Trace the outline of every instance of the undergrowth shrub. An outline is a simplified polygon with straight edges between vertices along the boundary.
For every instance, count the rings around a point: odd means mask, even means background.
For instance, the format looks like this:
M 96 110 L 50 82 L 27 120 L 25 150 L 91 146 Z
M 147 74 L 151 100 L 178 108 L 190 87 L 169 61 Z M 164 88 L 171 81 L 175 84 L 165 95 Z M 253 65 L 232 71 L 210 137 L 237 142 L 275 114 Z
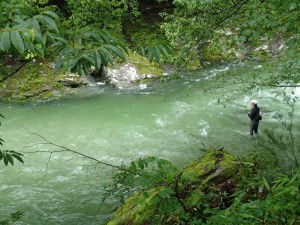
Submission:
M 266 193 L 253 200 L 244 201 L 246 193 L 245 190 L 236 195 L 234 203 L 227 209 L 220 211 L 208 220 L 207 224 L 235 224 L 239 225 L 244 224 L 300 224 L 300 194 L 299 190 L 300 184 L 300 170 L 299 168 L 294 171 L 292 176 L 285 175 L 277 176 L 272 185 L 267 182 L 266 179 L 261 179 L 260 182 L 254 185 L 259 187 L 257 191 L 262 193 L 265 188 Z M 251 183 L 249 180 L 248 185 Z

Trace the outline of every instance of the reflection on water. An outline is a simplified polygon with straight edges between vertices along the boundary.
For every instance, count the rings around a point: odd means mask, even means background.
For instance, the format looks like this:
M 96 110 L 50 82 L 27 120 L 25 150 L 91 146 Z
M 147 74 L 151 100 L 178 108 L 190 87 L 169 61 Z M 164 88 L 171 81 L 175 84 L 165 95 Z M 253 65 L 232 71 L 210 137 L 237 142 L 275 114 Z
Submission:
M 165 83 L 158 83 L 133 90 L 116 90 L 103 86 L 91 87 L 80 90 L 78 96 L 70 99 L 40 104 L 28 105 L 0 104 L 0 111 L 7 118 L 2 121 L 1 136 L 5 141 L 5 148 L 25 152 L 37 152 L 25 154 L 25 165 L 17 164 L 13 167 L 0 166 L 0 218 L 16 211 L 25 211 L 27 216 L 18 224 L 81 224 L 97 224 L 110 216 L 111 211 L 115 206 L 113 202 L 100 205 L 101 187 L 110 181 L 111 168 L 91 166 L 92 162 L 77 155 L 64 152 L 52 154 L 40 152 L 61 150 L 46 144 L 41 144 L 44 140 L 28 131 L 32 131 L 44 137 L 58 145 L 62 145 L 105 162 L 118 165 L 136 158 L 141 155 L 153 155 L 167 159 L 179 166 L 183 166 L 202 152 L 198 149 L 205 147 L 223 147 L 231 152 L 242 155 L 250 149 L 254 141 L 248 135 L 248 120 L 247 115 L 250 99 L 254 98 L 258 100 L 263 112 L 263 120 L 259 129 L 275 126 L 277 121 L 272 118 L 275 111 L 284 111 L 286 107 L 280 98 L 274 98 L 274 90 L 267 90 L 249 95 L 241 95 L 226 105 L 218 104 L 218 100 L 223 95 L 216 92 L 204 92 L 200 89 L 211 82 L 210 78 L 223 71 L 238 66 L 234 64 L 230 66 L 219 67 L 191 73 L 178 80 Z

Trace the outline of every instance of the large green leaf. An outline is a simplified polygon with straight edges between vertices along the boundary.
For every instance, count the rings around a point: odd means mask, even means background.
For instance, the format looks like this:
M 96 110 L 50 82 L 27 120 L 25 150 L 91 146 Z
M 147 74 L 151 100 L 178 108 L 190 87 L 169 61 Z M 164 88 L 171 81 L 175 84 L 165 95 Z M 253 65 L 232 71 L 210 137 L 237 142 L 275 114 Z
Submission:
M 58 71 L 63 65 L 67 60 L 69 58 L 67 56 L 63 56 L 59 59 L 58 63 L 57 61 L 54 69 L 54 73 L 57 73 Z
M 32 53 L 35 53 L 35 49 L 33 44 L 31 42 L 27 41 L 24 40 L 24 43 L 27 50 Z
M 70 69 L 74 71 L 74 67 L 75 68 L 79 65 L 78 60 L 79 62 L 79 58 L 77 57 L 72 57 L 74 58 L 69 57 L 71 58 L 67 61 L 69 61 L 69 65 L 68 65 Z
M 4 164 L 7 166 L 8 164 L 8 160 L 7 155 L 3 155 Z
M 113 62 L 113 58 L 110 52 L 104 47 L 102 47 L 99 52 L 103 63 L 106 67 L 107 66 L 109 62 L 110 63 L 112 64 Z
M 111 45 L 105 45 L 102 47 L 106 47 L 105 48 L 110 50 L 113 54 L 117 56 L 123 60 L 125 60 L 125 58 L 124 54 L 120 49 L 115 46 Z
M 109 43 L 112 38 L 110 34 L 108 34 L 110 33 L 104 30 L 101 30 L 99 33 L 100 37 L 102 38 L 105 43 Z
M 44 51 L 42 47 L 38 45 L 33 45 L 34 49 L 33 53 L 37 55 L 42 58 L 44 58 Z
M 46 44 L 46 40 L 45 37 L 42 36 L 41 33 L 37 32 L 39 31 L 34 30 L 34 32 L 35 42 L 41 46 L 43 48 L 45 48 Z
M 96 70 L 99 71 L 101 67 L 102 61 L 101 62 L 101 57 L 98 51 L 95 51 L 93 55 L 94 56 L 95 66 Z
M 103 42 L 104 39 L 96 32 L 89 32 L 89 33 L 85 35 L 90 36 L 96 41 L 99 42 Z
M 55 13 L 52 11 L 45 11 L 41 13 L 44 14 L 45 14 L 52 17 L 54 19 L 59 19 L 59 16 Z
M 41 28 L 40 30 L 40 26 L 36 18 L 31 18 L 27 20 L 27 22 L 29 26 L 32 30 L 36 30 L 36 31 L 40 32 Z
M 154 60 L 155 60 L 159 63 L 161 61 L 162 57 L 166 59 L 167 58 L 169 58 L 172 51 L 173 51 L 173 47 L 168 43 L 164 40 L 159 40 L 145 47 L 141 46 L 137 46 L 135 49 L 136 52 L 141 55 L 145 57 L 151 62 Z
M 168 49 L 163 46 L 161 46 L 160 51 L 161 49 L 161 53 L 164 57 L 168 58 L 170 56 L 168 50 Z
M 160 60 L 161 52 L 158 46 L 154 46 L 155 53 L 154 58 L 156 58 L 157 62 L 161 61 Z
M 90 62 L 87 61 L 83 59 L 79 62 L 81 62 L 84 73 L 83 75 L 86 74 L 86 75 L 90 73 L 91 71 L 91 66 Z M 94 65 L 94 64 L 95 63 L 91 64 Z
M 22 38 L 19 32 L 17 31 L 13 31 L 10 33 L 10 37 L 12 45 L 15 47 L 20 54 L 24 54 L 24 43 Z
M 11 165 L 14 165 L 14 161 L 12 155 L 9 153 L 7 153 L 6 156 Z
M 54 30 L 55 32 L 59 33 L 59 31 L 57 26 L 54 20 L 51 18 L 45 15 L 37 15 L 36 18 L 38 19 L 46 25 L 50 30 Z
M 139 46 L 135 48 L 135 51 L 139 54 L 143 56 L 147 55 L 146 54 L 146 51 L 144 47 L 143 46 Z
M 13 152 L 12 157 L 16 158 L 19 162 L 24 163 L 23 159 L 21 158 L 20 154 L 14 153 Z
M 0 33 L 0 50 L 5 51 L 9 50 L 10 46 L 11 46 L 10 41 L 10 37 L 9 32 L 4 32 Z
M 147 57 L 150 62 L 152 62 L 154 58 L 154 55 L 155 53 L 153 48 L 148 48 L 147 51 L 148 49 Z
M 88 56 L 88 55 L 84 55 L 79 59 L 81 60 L 85 61 L 84 60 L 88 62 L 90 65 L 94 65 L 95 63 L 94 59 Z

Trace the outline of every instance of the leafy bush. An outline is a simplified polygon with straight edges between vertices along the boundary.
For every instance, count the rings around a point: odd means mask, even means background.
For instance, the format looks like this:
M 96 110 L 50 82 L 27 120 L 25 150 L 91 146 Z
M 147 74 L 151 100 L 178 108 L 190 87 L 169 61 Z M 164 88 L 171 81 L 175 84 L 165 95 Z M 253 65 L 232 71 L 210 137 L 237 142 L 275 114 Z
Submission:
M 59 31 L 56 22 L 59 18 L 55 12 L 49 11 L 45 11 L 40 13 L 33 10 L 30 5 L 23 1 L 19 2 L 20 1 L 10 0 L 9 1 L 5 1 L 0 4 L 0 8 L 3 13 L 0 16 L 0 21 L 2 21 L 0 28 L 0 51 L 13 53 L 16 52 L 24 57 L 28 54 L 36 55 L 42 58 L 44 57 L 44 53 L 46 49 L 46 43 L 47 35 L 53 33 L 58 33 Z
M 12 150 L 4 150 L 0 148 L 0 161 L 3 160 L 4 164 L 7 166 L 9 162 L 12 165 L 14 165 L 14 158 L 18 160 L 20 162 L 24 163 L 22 157 L 23 156 L 22 154 Z M 0 139 L 0 147 L 4 145 L 3 144 L 4 141 L 1 137 Z M 4 118 L 3 115 L 0 114 L 0 117 Z M 0 122 L 0 127 L 1 125 L 1 120 Z
M 24 212 L 18 211 L 14 213 L 11 213 L 10 218 L 2 221 L 0 221 L 0 225 L 11 225 L 16 224 L 14 223 L 18 221 L 24 216 Z
M 113 184 L 105 188 L 105 194 L 103 200 L 104 202 L 107 198 L 111 197 L 119 199 L 123 203 L 125 199 L 138 190 L 142 190 L 149 189 L 158 185 L 166 184 L 171 182 L 178 171 L 178 169 L 168 161 L 166 160 L 151 156 L 147 157 L 142 157 L 136 160 L 137 161 L 132 161 L 127 168 L 124 164 L 122 167 L 123 169 L 114 174 L 113 179 Z
M 260 179 L 260 183 L 256 183 L 256 186 L 260 185 L 258 192 L 262 192 L 264 188 L 267 193 L 256 199 L 252 199 L 244 202 L 247 192 L 243 191 L 236 196 L 233 204 L 228 209 L 221 211 L 209 218 L 207 224 L 298 224 L 300 221 L 300 209 L 299 205 L 300 199 L 300 194 L 299 190 L 300 184 L 300 169 L 298 168 L 293 174 L 292 176 L 283 175 L 281 176 L 277 176 L 272 186 L 264 179 Z

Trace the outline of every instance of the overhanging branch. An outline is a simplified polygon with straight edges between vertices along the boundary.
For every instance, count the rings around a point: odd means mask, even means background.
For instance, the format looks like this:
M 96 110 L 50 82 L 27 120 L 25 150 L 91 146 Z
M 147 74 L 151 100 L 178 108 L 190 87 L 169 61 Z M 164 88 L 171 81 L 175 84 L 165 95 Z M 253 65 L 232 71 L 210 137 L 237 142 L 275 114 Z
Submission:
M 47 165 L 49 164 L 52 154 L 57 153 L 64 152 L 68 152 L 72 153 L 76 155 L 79 155 L 85 158 L 93 161 L 97 164 L 100 164 L 117 169 L 123 171 L 131 173 L 129 172 L 131 171 L 122 166 L 119 166 L 104 162 L 97 159 L 93 157 L 82 153 L 64 146 L 56 144 L 50 141 L 43 136 L 35 132 L 31 131 L 26 128 L 25 127 L 26 131 L 27 131 L 32 134 L 39 137 L 45 141 L 46 142 L 34 144 L 37 145 L 52 145 L 62 150 L 50 151 L 43 151 L 25 152 L 26 153 L 39 153 L 37 152 L 44 153 L 49 153 L 49 159 Z

